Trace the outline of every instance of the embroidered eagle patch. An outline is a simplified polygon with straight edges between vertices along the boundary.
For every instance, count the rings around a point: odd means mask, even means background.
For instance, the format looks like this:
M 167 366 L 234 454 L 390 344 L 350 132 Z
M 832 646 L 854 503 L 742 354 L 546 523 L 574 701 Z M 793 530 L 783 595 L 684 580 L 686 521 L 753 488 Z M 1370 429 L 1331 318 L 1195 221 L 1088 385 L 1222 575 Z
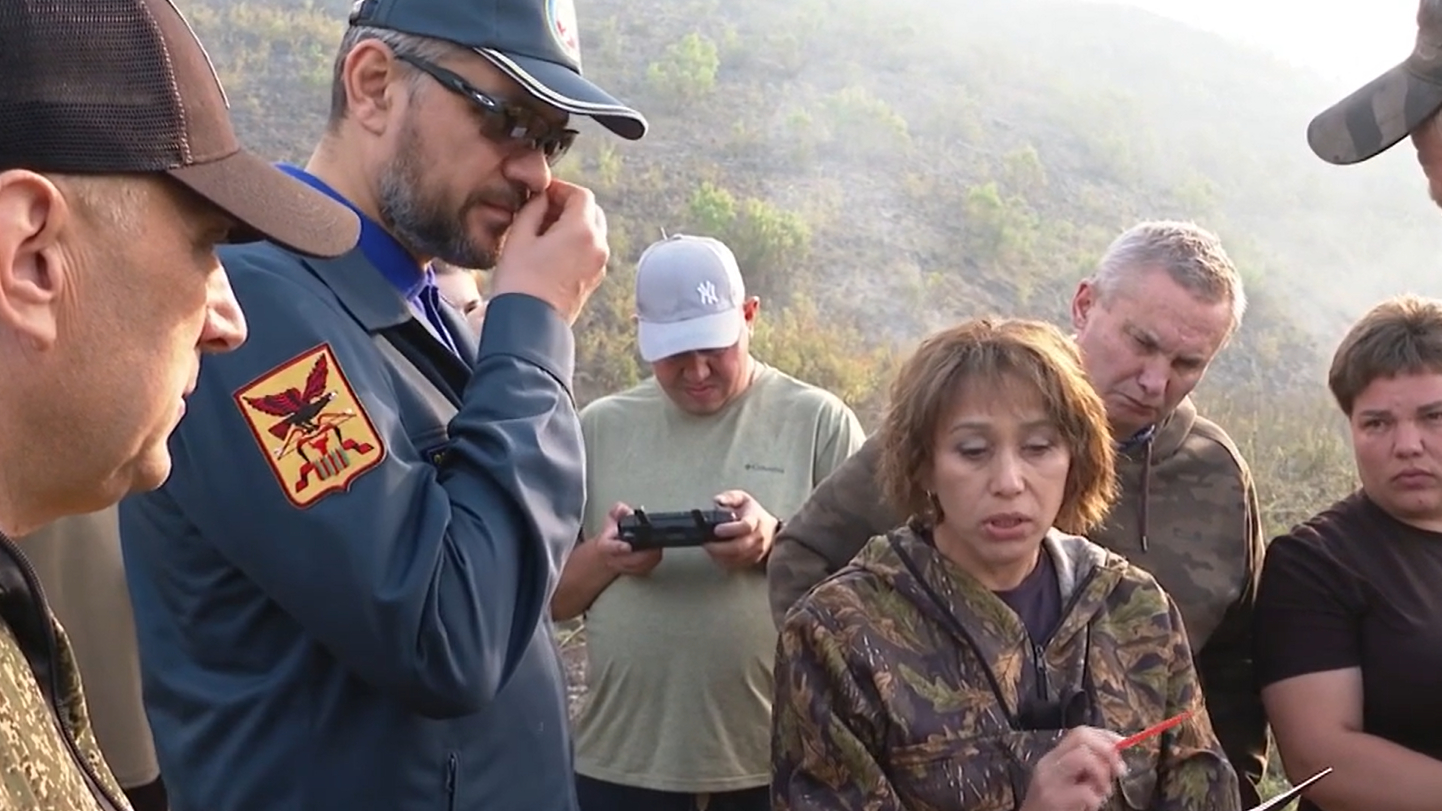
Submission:
M 379 464 L 385 456 L 385 447 L 340 367 L 329 344 L 324 343 L 271 370 L 232 395 L 287 498 L 298 508 L 305 508 L 329 494 L 345 491 L 356 478 Z

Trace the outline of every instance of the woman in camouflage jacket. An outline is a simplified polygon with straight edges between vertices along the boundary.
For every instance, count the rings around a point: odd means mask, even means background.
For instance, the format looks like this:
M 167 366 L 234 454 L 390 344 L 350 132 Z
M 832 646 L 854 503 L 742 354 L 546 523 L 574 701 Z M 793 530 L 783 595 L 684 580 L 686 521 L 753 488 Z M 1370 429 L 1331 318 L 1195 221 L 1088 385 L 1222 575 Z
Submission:
M 1051 325 L 1022 320 L 979 320 L 940 333 L 925 341 L 897 376 L 883 433 L 881 476 L 888 498 L 912 517 L 905 526 L 873 539 L 851 564 L 817 586 L 790 610 L 778 643 L 773 735 L 773 806 L 778 811 L 1121 811 L 1238 811 L 1237 779 L 1210 727 L 1178 608 L 1148 573 L 1078 535 L 1101 520 L 1114 497 L 1112 444 L 1102 403 L 1087 381 L 1073 344 Z M 1189 719 L 1117 753 L 1117 740 L 1186 711 Z

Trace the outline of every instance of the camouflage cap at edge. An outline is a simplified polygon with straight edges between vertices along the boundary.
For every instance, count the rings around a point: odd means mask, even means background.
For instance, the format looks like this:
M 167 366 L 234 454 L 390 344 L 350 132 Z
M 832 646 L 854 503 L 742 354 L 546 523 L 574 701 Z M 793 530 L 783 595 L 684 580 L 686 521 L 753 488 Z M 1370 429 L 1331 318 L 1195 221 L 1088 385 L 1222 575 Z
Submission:
M 1397 143 L 1442 107 L 1442 0 L 1421 0 L 1417 16 L 1418 30 L 1414 51 L 1405 60 L 1315 117 L 1308 127 L 1308 142 L 1314 152 L 1323 159 L 1334 164 L 1353 164 L 1374 157 Z

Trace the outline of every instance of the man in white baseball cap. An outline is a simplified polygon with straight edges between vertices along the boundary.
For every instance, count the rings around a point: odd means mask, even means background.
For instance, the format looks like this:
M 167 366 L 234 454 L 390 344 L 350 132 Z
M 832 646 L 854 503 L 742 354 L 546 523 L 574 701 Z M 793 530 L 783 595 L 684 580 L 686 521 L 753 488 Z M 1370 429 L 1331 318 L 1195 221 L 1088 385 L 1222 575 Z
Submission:
M 642 358 L 649 363 L 696 350 L 720 349 L 736 345 L 755 318 L 759 303 L 757 298 L 746 299 L 745 285 L 733 253 L 715 238 L 679 235 L 653 244 L 641 256 L 637 267 L 636 298 L 639 348 Z
M 589 693 L 576 725 L 576 782 L 581 811 L 653 811 L 700 808 L 716 811 L 769 811 L 771 679 L 776 636 L 770 617 L 764 566 L 781 517 L 795 512 L 819 482 L 864 442 L 864 432 L 854 413 L 837 397 L 754 359 L 749 346 L 761 300 L 748 295 L 733 252 L 714 238 L 678 234 L 649 246 L 639 259 L 635 290 L 639 349 L 655 374 L 634 388 L 596 400 L 581 411 L 588 485 L 582 540 L 568 559 L 551 606 L 557 620 L 586 615 Z M 618 537 L 617 524 L 634 506 L 653 512 L 719 508 L 732 511 L 737 518 L 716 528 L 720 541 L 697 546 L 636 551 Z

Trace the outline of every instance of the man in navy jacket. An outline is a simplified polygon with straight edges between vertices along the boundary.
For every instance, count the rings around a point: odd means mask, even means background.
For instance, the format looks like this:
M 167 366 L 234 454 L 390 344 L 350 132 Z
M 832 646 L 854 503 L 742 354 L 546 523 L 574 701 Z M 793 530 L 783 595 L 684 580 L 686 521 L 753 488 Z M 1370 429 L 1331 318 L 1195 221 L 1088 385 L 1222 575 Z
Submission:
M 122 504 L 122 540 L 140 642 L 146 702 L 161 765 L 177 811 L 566 810 L 575 808 L 563 673 L 546 612 L 564 558 L 579 532 L 584 496 L 582 439 L 571 392 L 574 346 L 570 326 L 602 276 L 608 256 L 604 218 L 587 190 L 552 179 L 550 168 L 575 138 L 568 116 L 588 115 L 624 139 L 642 138 L 646 120 L 580 76 L 574 13 L 568 0 L 365 0 L 355 6 L 337 63 L 331 121 L 307 167 L 288 171 L 353 208 L 363 218 L 360 245 L 339 260 L 314 260 L 269 243 L 222 255 L 252 328 L 245 348 L 205 368 L 173 442 L 174 471 L 165 487 Z M 429 261 L 493 270 L 493 294 L 479 338 L 438 294 Z

